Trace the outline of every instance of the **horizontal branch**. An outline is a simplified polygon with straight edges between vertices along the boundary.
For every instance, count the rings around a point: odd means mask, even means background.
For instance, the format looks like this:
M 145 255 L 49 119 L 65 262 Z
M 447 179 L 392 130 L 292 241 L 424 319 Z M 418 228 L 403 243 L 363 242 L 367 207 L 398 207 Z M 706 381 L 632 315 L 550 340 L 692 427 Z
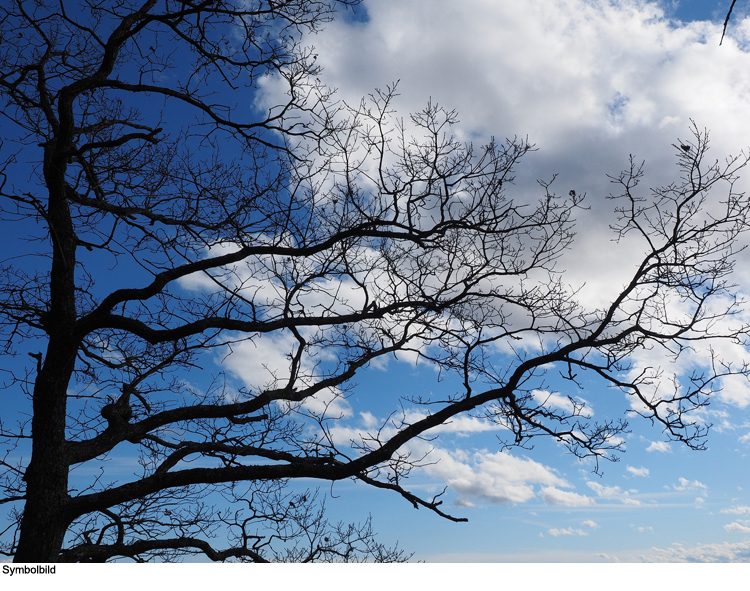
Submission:
M 135 558 L 141 555 L 160 551 L 194 549 L 202 553 L 211 560 L 217 562 L 224 561 L 230 558 L 250 558 L 253 562 L 264 563 L 269 562 L 254 550 L 239 547 L 222 550 L 215 550 L 207 541 L 191 537 L 181 537 L 151 540 L 141 540 L 130 543 L 120 543 L 108 545 L 102 544 L 85 544 L 64 550 L 60 554 L 60 562 L 102 562 L 115 557 L 124 557 Z

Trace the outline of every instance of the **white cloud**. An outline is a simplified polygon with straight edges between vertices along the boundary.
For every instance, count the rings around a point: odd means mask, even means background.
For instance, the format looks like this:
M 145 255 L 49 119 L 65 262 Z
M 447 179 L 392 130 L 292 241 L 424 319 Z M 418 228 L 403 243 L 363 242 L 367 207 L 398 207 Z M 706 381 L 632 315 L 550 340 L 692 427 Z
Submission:
M 567 396 L 562 395 L 558 393 L 541 390 L 534 390 L 532 394 L 538 403 L 546 407 L 560 410 L 569 415 L 581 416 L 585 418 L 591 418 L 594 413 L 589 402 L 581 398 L 573 400 Z
M 345 426 L 341 424 L 336 424 L 329 429 L 334 442 L 340 444 L 372 437 L 375 431 L 379 431 L 381 439 L 395 435 L 397 430 L 393 420 L 406 424 L 413 424 L 427 417 L 427 413 L 420 409 L 409 409 L 400 414 L 385 420 L 377 417 L 369 411 L 360 412 L 361 421 L 359 426 Z M 477 433 L 502 430 L 506 428 L 496 423 L 475 417 L 464 415 L 460 415 L 425 432 L 427 436 L 443 434 L 454 434 L 464 438 Z M 461 454 L 460 450 L 454 453 Z
M 735 506 L 730 508 L 721 510 L 720 513 L 741 515 L 742 514 L 750 514 L 750 506 Z
M 230 353 L 222 359 L 223 366 L 230 372 L 242 381 L 245 387 L 252 391 L 257 391 L 269 387 L 284 387 L 290 379 L 292 362 L 290 355 L 299 345 L 291 333 L 275 333 L 255 337 L 251 339 L 232 344 Z M 351 406 L 337 389 L 328 388 L 306 399 L 302 405 L 306 411 L 320 416 L 325 415 L 331 417 L 346 417 L 352 414 Z M 298 377 L 301 383 L 309 385 L 317 381 L 313 363 L 308 360 L 302 363 Z
M 428 431 L 429 435 L 444 433 L 453 433 L 466 436 L 476 433 L 501 430 L 505 429 L 505 427 L 495 422 L 466 415 L 461 415 L 452 418 L 448 421 Z M 406 422 L 413 423 L 424 418 L 428 415 L 421 411 L 412 410 L 406 413 Z
M 750 385 L 747 379 L 741 376 L 730 376 L 721 379 L 721 390 L 718 395 L 724 402 L 745 409 L 750 403 Z
M 706 35 L 719 36 L 719 28 L 709 23 L 694 23 L 681 27 L 671 27 L 656 4 L 634 1 L 590 4 L 579 0 L 567 0 L 551 4 L 542 0 L 494 3 L 467 0 L 457 7 L 445 1 L 416 1 L 381 0 L 366 3 L 371 22 L 364 24 L 334 23 L 315 46 L 330 79 L 382 84 L 401 78 L 415 88 L 429 89 L 440 100 L 475 108 L 465 114 L 471 124 L 490 110 L 483 99 L 498 98 L 496 119 L 512 122 L 514 116 L 526 121 L 536 114 L 542 118 L 532 130 L 549 134 L 559 127 L 602 128 L 613 134 L 638 123 L 665 127 L 685 120 L 678 116 L 689 109 L 716 107 L 717 88 L 732 83 L 730 75 L 738 72 L 736 63 L 718 59 L 731 52 L 733 58 L 738 52 L 730 43 L 722 50 L 702 42 Z M 684 80 L 712 81 L 686 94 Z M 697 71 L 689 65 L 710 61 L 714 71 Z M 549 114 L 543 109 L 552 99 L 560 110 Z M 363 51 L 351 52 L 350 47 L 359 47 Z
M 649 469 L 644 467 L 636 468 L 631 466 L 627 466 L 626 469 L 629 472 L 634 476 L 639 477 L 645 477 L 649 476 Z
M 575 507 L 595 505 L 595 501 L 593 498 L 573 492 L 563 491 L 553 487 L 544 487 L 541 491 L 540 495 L 548 504 L 562 506 Z
M 447 450 L 436 448 L 430 453 L 429 460 L 432 463 L 424 468 L 425 472 L 433 478 L 439 479 L 446 483 L 451 490 L 465 497 L 495 504 L 520 503 L 529 501 L 535 496 L 534 485 L 539 484 L 543 485 L 569 487 L 568 483 L 543 465 L 528 458 L 519 458 L 503 452 L 491 453 L 476 452 L 469 461 L 459 461 Z
M 643 503 L 630 497 L 631 492 L 638 492 L 636 491 L 624 491 L 618 486 L 606 486 L 594 481 L 587 481 L 586 485 L 596 493 L 597 497 L 608 499 L 617 500 L 625 504 L 633 506 L 639 506 Z
M 590 488 L 600 497 L 611 498 L 615 497 L 619 497 L 625 494 L 619 486 L 605 486 L 597 482 L 589 481 L 585 484 Z
M 593 503 L 593 499 L 560 490 L 556 487 L 571 488 L 570 484 L 547 466 L 528 458 L 520 458 L 505 452 L 493 452 L 482 450 L 470 452 L 459 448 L 450 450 L 437 445 L 436 441 L 414 440 L 402 448 L 402 452 L 410 454 L 412 458 L 424 458 L 423 473 L 447 486 L 453 492 L 459 495 L 456 504 L 463 507 L 473 506 L 478 502 L 497 504 L 523 503 L 539 496 L 549 504 L 579 506 Z M 361 426 L 332 425 L 329 432 L 335 445 L 373 443 L 376 431 L 380 441 L 390 438 L 397 432 L 397 427 L 389 420 L 385 425 L 371 413 L 364 412 L 360 414 Z M 406 412 L 402 418 L 409 424 L 424 416 L 418 413 Z M 476 429 L 476 423 L 457 421 L 454 426 L 463 425 L 470 429 Z M 542 487 L 540 494 L 534 490 L 537 485 Z
M 742 542 L 740 543 L 726 543 L 706 544 L 688 548 L 680 544 L 675 544 L 670 548 L 664 549 L 652 548 L 650 554 L 638 556 L 639 560 L 645 562 L 659 562 L 664 563 L 685 562 L 718 563 L 750 562 L 750 542 Z
M 592 529 L 600 527 L 599 524 L 592 520 L 586 520 L 582 522 L 582 526 L 583 525 Z
M 381 0 L 365 2 L 370 22 L 352 24 L 339 19 L 311 41 L 324 68 L 322 79 L 342 91 L 340 96 L 354 105 L 374 89 L 402 79 L 396 108 L 401 112 L 418 111 L 429 99 L 458 110 L 461 121 L 460 137 L 485 138 L 494 133 L 501 137 L 526 134 L 542 149 L 534 158 L 535 178 L 559 172 L 566 187 L 573 178 L 577 188 L 593 194 L 593 186 L 606 187 L 604 173 L 617 171 L 633 150 L 653 163 L 671 161 L 674 137 L 685 133 L 689 117 L 714 130 L 720 145 L 736 151 L 746 144 L 750 123 L 735 115 L 747 109 L 750 99 L 742 90 L 750 85 L 750 56 L 742 53 L 731 40 L 723 44 L 705 42 L 707 38 L 719 39 L 720 27 L 707 21 L 679 26 L 667 20 L 656 3 L 633 0 L 591 3 L 584 0 L 505 2 L 430 0 Z M 590 277 L 606 294 L 619 285 L 605 282 L 617 273 L 610 267 L 603 277 Z M 605 260 L 607 248 L 591 251 L 592 260 Z M 596 300 L 595 289 L 587 288 L 587 296 Z M 592 174 L 602 181 L 594 186 Z
M 750 533 L 750 529 L 747 525 L 743 525 L 737 522 L 733 522 L 724 526 L 724 529 L 729 532 L 744 533 Z
M 666 453 L 671 453 L 671 445 L 667 442 L 659 441 L 655 441 L 650 444 L 646 450 L 648 452 L 654 452 L 654 451 Z
M 378 421 L 376 417 L 370 412 L 365 411 L 359 413 L 362 418 L 362 422 L 365 429 L 370 429 L 378 427 Z
M 435 441 L 414 440 L 402 449 L 416 458 L 425 458 L 423 473 L 443 483 L 460 496 L 455 504 L 465 507 L 474 506 L 478 501 L 495 504 L 523 503 L 540 496 L 548 504 L 566 506 L 584 506 L 594 504 L 593 498 L 559 489 L 571 488 L 571 484 L 544 465 L 529 458 L 520 458 L 505 452 L 494 452 L 483 450 L 471 452 L 459 448 L 449 449 L 438 446 Z M 383 422 L 370 412 L 361 412 L 359 426 L 332 425 L 329 432 L 334 443 L 341 446 L 353 443 L 359 445 L 368 440 L 372 442 L 376 431 L 380 442 L 391 437 L 398 431 L 392 421 Z M 430 430 L 429 434 L 447 432 L 462 435 L 498 428 L 494 424 L 471 417 L 460 417 L 447 424 Z M 411 424 L 427 416 L 420 411 L 408 410 L 396 420 Z M 541 490 L 534 490 L 539 485 Z
M 260 336 L 254 339 L 232 344 L 230 354 L 223 358 L 223 366 L 241 380 L 248 389 L 256 391 L 268 386 L 283 387 L 289 381 L 291 361 L 288 354 L 294 351 L 297 345 L 296 339 L 289 333 Z
M 696 480 L 691 481 L 683 477 L 678 478 L 679 484 L 674 484 L 673 487 L 674 489 L 679 491 L 694 490 L 701 490 L 705 491 L 709 488 L 706 485 Z
M 554 537 L 573 535 L 578 536 L 587 536 L 589 532 L 579 529 L 574 529 L 572 527 L 565 529 L 556 529 L 558 528 L 549 529 L 548 533 Z

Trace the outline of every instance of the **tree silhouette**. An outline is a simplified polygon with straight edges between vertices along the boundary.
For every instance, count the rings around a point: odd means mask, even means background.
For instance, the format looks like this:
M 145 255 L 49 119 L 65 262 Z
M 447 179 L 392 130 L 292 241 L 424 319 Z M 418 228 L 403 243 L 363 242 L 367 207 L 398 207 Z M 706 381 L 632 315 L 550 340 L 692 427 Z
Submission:
M 0 303 L 8 389 L 29 421 L 2 425 L 4 499 L 10 515 L 2 552 L 21 562 L 175 559 L 194 552 L 215 560 L 403 560 L 409 556 L 376 542 L 369 520 L 359 525 L 329 523 L 316 493 L 293 487 L 300 478 L 329 482 L 351 479 L 388 491 L 450 520 L 438 496 L 424 499 L 406 489 L 405 477 L 428 459 L 411 454 L 408 445 L 456 416 L 471 413 L 504 426 L 508 445 L 522 446 L 538 435 L 552 436 L 577 455 L 612 459 L 627 423 L 622 419 L 593 422 L 575 399 L 565 412 L 534 395 L 549 371 L 559 372 L 576 390 L 583 374 L 594 374 L 636 400 L 638 412 L 663 428 L 669 437 L 700 448 L 706 429 L 688 413 L 703 406 L 723 376 L 749 372 L 713 355 L 707 367 L 663 389 L 659 369 L 633 365 L 633 353 L 656 347 L 677 358 L 700 340 L 743 340 L 745 327 L 728 322 L 739 308 L 729 281 L 736 239 L 747 227 L 748 199 L 732 190 L 736 172 L 748 159 L 706 164 L 707 135 L 694 129 L 693 139 L 674 144 L 681 179 L 643 200 L 636 191 L 643 172 L 636 162 L 612 181 L 618 186 L 616 236 L 638 236 L 643 255 L 617 296 L 605 308 L 585 310 L 555 264 L 574 239 L 574 215 L 584 197 L 572 190 L 560 198 L 543 182 L 539 199 L 510 199 L 515 164 L 532 148 L 523 138 L 473 148 L 450 135 L 456 116 L 432 104 L 402 122 L 390 110 L 395 88 L 379 91 L 355 107 L 341 103 L 318 81 L 314 50 L 300 43 L 300 34 L 318 30 L 334 13 L 329 3 L 304 1 L 168 0 L 61 3 L 12 1 L 0 8 L 0 88 L 4 97 L 2 215 L 13 248 L 3 261 Z M 336 433 L 338 399 L 354 387 L 354 378 L 372 363 L 401 353 L 413 355 L 461 379 L 462 388 L 423 399 L 406 393 L 381 426 L 342 442 Z M 241 389 L 205 369 L 219 357 L 251 347 L 267 372 L 261 384 Z M 263 106 L 257 92 L 279 83 L 285 87 L 285 103 Z M 132 475 L 107 469 L 112 457 L 132 457 Z M 283 366 L 267 362 L 270 346 L 287 349 Z M 407 409 L 425 409 L 415 420 Z
M 733 10 L 737 0 L 732 0 L 731 4 L 729 8 L 723 24 L 722 33 L 719 44 L 720 45 L 722 44 Z

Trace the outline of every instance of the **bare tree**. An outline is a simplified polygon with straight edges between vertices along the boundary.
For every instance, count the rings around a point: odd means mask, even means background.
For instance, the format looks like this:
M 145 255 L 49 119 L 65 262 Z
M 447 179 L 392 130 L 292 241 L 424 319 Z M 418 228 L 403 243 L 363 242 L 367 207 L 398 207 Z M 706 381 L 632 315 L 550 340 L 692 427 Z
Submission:
M 523 138 L 474 148 L 452 138 L 455 115 L 432 104 L 403 123 L 391 113 L 392 88 L 351 107 L 340 103 L 316 80 L 315 51 L 299 44 L 300 33 L 318 29 L 332 14 L 328 3 L 301 1 L 170 0 L 58 3 L 16 1 L 1 7 L 0 86 L 4 98 L 2 212 L 9 233 L 22 234 L 3 263 L 0 306 L 9 393 L 23 394 L 27 422 L 2 425 L 5 505 L 11 509 L 2 552 L 20 562 L 174 559 L 197 552 L 215 560 L 401 560 L 408 557 L 375 541 L 369 520 L 358 526 L 328 523 L 315 493 L 293 487 L 299 478 L 330 482 L 351 479 L 386 490 L 451 520 L 438 497 L 422 498 L 405 488 L 404 478 L 425 460 L 409 453 L 408 444 L 458 415 L 472 413 L 506 426 L 507 445 L 525 445 L 538 434 L 556 438 L 577 455 L 613 459 L 625 420 L 594 422 L 571 396 L 572 410 L 563 412 L 533 395 L 549 371 L 558 371 L 577 389 L 580 374 L 594 374 L 635 399 L 640 413 L 692 447 L 701 447 L 706 428 L 688 413 L 703 406 L 723 376 L 749 372 L 715 357 L 702 372 L 658 390 L 659 370 L 632 366 L 632 354 L 655 346 L 678 358 L 697 341 L 743 338 L 745 328 L 728 322 L 738 309 L 729 277 L 737 236 L 747 228 L 748 199 L 732 190 L 736 172 L 748 159 L 707 164 L 708 137 L 702 132 L 676 145 L 680 179 L 644 200 L 636 191 L 643 170 L 635 163 L 614 181 L 619 187 L 617 237 L 638 235 L 643 256 L 609 307 L 585 310 L 555 265 L 574 239 L 573 217 L 583 197 L 572 190 L 560 198 L 543 182 L 540 199 L 511 200 L 507 195 L 515 164 L 532 148 Z M 336 401 L 369 364 L 406 351 L 459 377 L 463 387 L 427 399 L 404 395 L 382 427 L 343 442 L 336 434 Z M 205 369 L 218 356 L 255 345 L 262 360 L 265 342 L 288 347 L 285 368 L 268 366 L 267 380 L 256 387 L 240 388 Z M 254 102 L 258 88 L 283 82 L 288 101 L 265 109 Z M 109 458 L 132 457 L 135 468 L 130 475 L 110 469 Z M 406 408 L 426 408 L 417 420 L 409 420 Z

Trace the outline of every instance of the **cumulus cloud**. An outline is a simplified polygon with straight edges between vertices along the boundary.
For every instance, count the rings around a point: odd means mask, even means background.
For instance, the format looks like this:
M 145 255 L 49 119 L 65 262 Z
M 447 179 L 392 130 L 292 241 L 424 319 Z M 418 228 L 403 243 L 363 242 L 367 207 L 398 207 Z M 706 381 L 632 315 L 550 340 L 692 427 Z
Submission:
M 750 562 L 750 542 L 730 543 L 705 544 L 692 547 L 686 547 L 680 544 L 675 544 L 671 547 L 666 549 L 652 548 L 648 554 L 638 556 L 638 560 L 644 562 L 653 562 L 668 563 L 683 562 L 708 563 Z
M 744 533 L 750 533 L 750 527 L 747 526 L 738 522 L 734 522 L 724 526 L 724 529 L 729 532 Z
M 730 376 L 721 379 L 721 389 L 718 394 L 722 401 L 744 409 L 750 404 L 750 385 L 745 377 L 737 376 Z
M 543 390 L 534 390 L 532 394 L 538 403 L 548 408 L 552 408 L 560 410 L 569 415 L 580 416 L 587 418 L 591 418 L 594 413 L 589 402 L 581 398 L 573 399 L 555 392 L 551 392 Z
M 294 350 L 298 345 L 294 336 L 289 333 L 282 333 L 273 335 L 266 335 L 251 340 L 233 344 L 231 353 L 223 359 L 223 366 L 241 380 L 248 389 L 259 390 L 270 385 L 278 387 L 283 387 L 289 378 L 291 363 L 289 352 Z
M 622 489 L 618 486 L 606 486 L 594 481 L 588 481 L 587 486 L 593 490 L 598 496 L 603 497 L 620 497 L 623 493 Z
M 609 500 L 615 500 L 627 505 L 636 506 L 640 506 L 643 504 L 639 501 L 630 497 L 630 493 L 637 493 L 637 490 L 624 490 L 618 486 L 606 486 L 594 481 L 587 481 L 586 484 L 596 494 L 598 498 Z
M 725 99 L 743 100 L 732 91 L 740 80 L 747 80 L 747 72 L 742 70 L 740 52 L 730 40 L 722 48 L 705 42 L 707 36 L 719 37 L 720 26 L 706 22 L 674 26 L 655 3 L 637 1 L 589 3 L 579 0 L 487 3 L 479 0 L 467 0 L 458 6 L 446 0 L 414 1 L 380 0 L 366 3 L 369 19 L 366 24 L 340 21 L 330 25 L 326 34 L 316 38 L 316 49 L 328 80 L 356 85 L 360 95 L 399 78 L 405 81 L 409 95 L 431 96 L 462 109 L 466 127 L 484 129 L 490 124 L 530 133 L 534 138 L 562 140 L 564 130 L 605 130 L 610 137 L 636 125 L 666 128 L 685 121 L 685 113 L 721 113 L 736 105 Z M 684 80 L 691 80 L 691 92 L 685 92 Z M 553 112 L 547 108 L 551 100 L 558 106 Z
M 298 345 L 295 338 L 290 333 L 280 333 L 276 334 L 259 336 L 251 340 L 247 340 L 232 344 L 231 353 L 222 359 L 223 365 L 229 372 L 242 381 L 246 388 L 257 391 L 267 387 L 284 387 L 290 378 L 291 365 L 290 351 L 294 351 Z M 302 406 L 306 411 L 319 416 L 338 417 L 346 417 L 352 414 L 351 406 L 336 388 L 326 388 L 303 402 Z M 314 366 L 311 362 L 303 362 L 298 378 L 304 383 L 310 384 L 316 381 Z
M 411 454 L 413 458 L 425 458 L 423 469 L 424 474 L 448 486 L 450 490 L 459 495 L 456 505 L 469 508 L 479 502 L 494 504 L 524 503 L 539 497 L 548 504 L 562 506 L 584 506 L 593 504 L 595 499 L 565 490 L 572 488 L 571 484 L 548 467 L 529 458 L 518 457 L 506 452 L 495 452 L 484 450 L 469 451 L 458 448 L 447 449 L 438 445 L 437 441 L 415 440 L 406 445 L 402 450 Z M 380 441 L 391 437 L 399 430 L 392 420 L 384 421 L 369 411 L 359 413 L 358 424 L 338 424 L 331 426 L 329 433 L 334 444 L 342 446 L 352 443 L 356 445 L 374 441 L 376 434 Z M 486 421 L 465 416 L 428 432 L 432 434 L 446 432 L 461 436 L 490 429 Z M 397 419 L 399 423 L 411 424 L 425 416 L 421 411 L 409 410 Z
M 649 476 L 649 469 L 644 467 L 636 468 L 632 466 L 627 466 L 626 469 L 629 472 L 634 476 L 639 477 L 645 477 Z
M 499 505 L 528 502 L 536 497 L 551 505 L 575 507 L 593 505 L 595 499 L 565 489 L 573 488 L 569 482 L 544 465 L 529 458 L 516 457 L 509 453 L 483 450 L 469 451 L 458 448 L 450 449 L 437 445 L 436 441 L 417 440 L 410 443 L 402 449 L 416 458 L 424 458 L 423 473 L 447 486 L 453 492 L 459 494 L 456 504 L 461 507 L 470 507 L 479 502 Z M 373 431 L 377 430 L 382 440 L 396 433 L 396 427 L 392 424 L 381 425 L 381 421 L 367 411 L 360 415 L 361 426 L 351 426 L 333 425 L 330 430 L 331 437 L 336 445 L 344 445 L 350 442 L 360 443 L 374 437 Z M 465 423 L 467 429 L 474 429 L 476 425 Z
M 552 535 L 554 537 L 574 535 L 577 536 L 587 536 L 589 533 L 581 529 L 574 529 L 571 527 L 566 529 L 560 529 L 554 528 L 548 530 L 548 534 Z
M 541 491 L 540 496 L 548 503 L 552 505 L 575 507 L 595 505 L 595 501 L 593 498 L 573 492 L 563 491 L 554 487 L 544 487 Z
M 597 200 L 608 192 L 606 173 L 615 173 L 625 165 L 630 152 L 645 158 L 656 175 L 669 170 L 673 155 L 670 144 L 686 133 L 690 118 L 714 130 L 714 145 L 719 151 L 738 152 L 750 134 L 750 121 L 735 115 L 748 109 L 750 97 L 739 89 L 750 87 L 750 55 L 744 54 L 730 38 L 720 47 L 705 40 L 720 37 L 720 25 L 704 21 L 680 25 L 669 21 L 656 3 L 633 0 L 591 3 L 584 0 L 505 2 L 430 0 L 377 0 L 364 3 L 370 19 L 365 24 L 337 20 L 313 40 L 325 83 L 340 89 L 340 97 L 353 105 L 377 88 L 401 79 L 396 107 L 401 114 L 420 110 L 429 99 L 459 111 L 459 138 L 481 142 L 494 134 L 499 137 L 528 136 L 540 149 L 526 165 L 528 176 L 516 178 L 520 186 L 533 187 L 536 179 L 558 173 L 561 186 L 590 194 L 596 205 L 609 205 Z M 619 286 L 617 265 L 604 264 L 608 261 L 622 262 L 622 253 L 612 254 L 613 248 L 585 248 L 586 260 L 569 268 L 569 273 L 589 279 L 583 295 L 592 302 L 602 302 Z M 586 247 L 601 243 L 602 233 L 587 226 Z M 589 273 L 592 261 L 602 273 Z M 601 216 L 601 208 L 593 207 L 591 215 Z M 278 104 L 278 97 L 269 97 L 268 104 Z
M 594 521 L 589 519 L 582 522 L 582 526 L 583 525 L 592 529 L 600 527 L 599 524 Z
M 674 484 L 673 487 L 674 489 L 679 491 L 694 490 L 700 490 L 705 491 L 709 488 L 706 485 L 696 480 L 691 481 L 681 476 L 678 480 L 679 484 Z
M 448 421 L 434 428 L 429 430 L 429 434 L 453 433 L 464 436 L 468 436 L 475 433 L 503 430 L 505 427 L 495 422 L 466 415 L 461 415 L 452 418 Z M 426 413 L 416 410 L 411 410 L 406 413 L 406 422 L 413 423 L 426 417 Z
M 723 509 L 719 512 L 727 514 L 738 514 L 736 515 L 745 514 L 750 514 L 750 506 L 735 506 L 727 509 Z
M 568 483 L 542 464 L 527 458 L 519 458 L 504 452 L 490 453 L 475 452 L 467 461 L 461 461 L 453 454 L 444 449 L 436 448 L 429 454 L 431 465 L 425 466 L 425 472 L 430 476 L 446 483 L 450 489 L 465 498 L 474 499 L 495 504 L 521 503 L 531 500 L 535 495 L 534 485 L 570 487 Z M 542 498 L 546 499 L 543 488 Z
M 387 419 L 378 418 L 371 411 L 361 411 L 359 425 L 336 424 L 329 429 L 333 442 L 340 445 L 370 439 L 375 436 L 375 432 L 379 433 L 380 439 L 389 438 L 396 434 L 398 430 L 397 424 L 413 424 L 427 417 L 427 413 L 420 409 L 403 409 L 401 414 L 392 416 Z M 431 429 L 425 433 L 429 436 L 444 434 L 450 434 L 465 437 L 479 433 L 501 430 L 505 428 L 497 423 L 476 417 L 461 415 Z M 426 453 L 431 447 L 414 441 L 412 445 L 417 445 L 422 453 Z M 459 458 L 463 453 L 458 451 L 455 452 Z
M 650 444 L 646 450 L 648 452 L 654 452 L 671 453 L 671 445 L 667 442 L 659 441 L 655 441 L 650 443 Z

